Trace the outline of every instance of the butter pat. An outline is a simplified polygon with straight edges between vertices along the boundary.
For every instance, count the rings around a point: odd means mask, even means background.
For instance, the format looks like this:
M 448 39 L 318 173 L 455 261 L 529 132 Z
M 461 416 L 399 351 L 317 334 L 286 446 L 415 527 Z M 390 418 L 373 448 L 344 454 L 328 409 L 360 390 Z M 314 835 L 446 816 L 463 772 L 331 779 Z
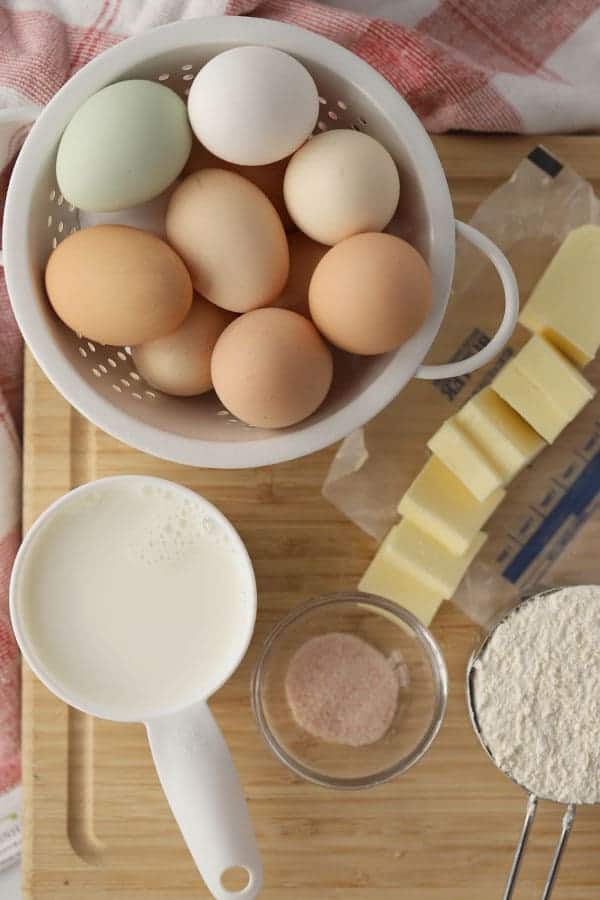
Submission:
M 490 387 L 486 387 L 471 399 L 456 415 L 457 421 L 469 436 L 487 456 L 506 484 L 534 459 L 545 445 L 545 441 L 523 418 Z
M 405 608 L 415 615 L 424 625 L 429 626 L 444 598 L 440 592 L 433 590 L 421 581 L 415 578 L 400 566 L 384 544 L 379 550 L 369 566 L 359 584 L 359 590 L 383 597 Z
M 428 442 L 428 446 L 432 451 L 455 475 L 479 501 L 483 502 L 502 485 L 502 478 L 491 462 L 453 417 L 446 421 Z
M 396 566 L 427 586 L 431 591 L 436 592 L 446 598 L 452 597 L 472 561 L 487 539 L 487 535 L 481 532 L 474 536 L 465 553 L 458 556 L 450 553 L 443 545 L 405 518 L 389 532 L 381 547 L 388 551 Z
M 504 498 L 506 492 L 501 488 L 497 488 L 482 502 L 478 501 L 459 478 L 433 454 L 408 490 L 398 505 L 398 512 L 440 543 L 452 554 L 459 556 L 467 551 L 474 537 Z
M 594 358 L 600 346 L 600 226 L 586 225 L 572 231 L 566 238 L 535 287 L 521 313 L 520 320 L 525 327 L 546 337 L 564 352 L 577 365 L 584 366 Z
M 508 403 L 546 440 L 551 443 L 594 396 L 595 390 L 567 359 L 541 336 L 535 334 L 515 357 L 502 369 L 492 384 L 493 389 Z

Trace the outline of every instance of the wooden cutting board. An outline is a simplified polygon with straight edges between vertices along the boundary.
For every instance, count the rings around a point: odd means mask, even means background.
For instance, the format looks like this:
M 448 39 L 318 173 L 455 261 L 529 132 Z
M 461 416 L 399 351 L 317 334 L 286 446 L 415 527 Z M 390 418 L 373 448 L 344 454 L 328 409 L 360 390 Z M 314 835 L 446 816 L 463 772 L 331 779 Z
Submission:
M 296 462 L 251 471 L 210 471 L 165 463 L 128 448 L 94 428 L 66 405 L 28 356 L 26 364 L 24 521 L 27 528 L 49 503 L 76 485 L 102 476 L 125 473 L 151 474 L 175 480 L 207 496 L 237 525 L 255 564 L 259 590 L 259 613 L 255 639 L 242 667 L 210 704 L 224 730 L 245 787 L 263 856 L 266 900 L 492 900 L 500 897 L 525 806 L 525 795 L 490 765 L 470 731 L 464 699 L 464 669 L 479 632 L 451 603 L 444 606 L 432 627 L 449 665 L 450 699 L 446 724 L 426 759 L 401 779 L 368 792 L 344 794 L 305 784 L 286 770 L 264 746 L 254 724 L 249 703 L 249 678 L 258 647 L 271 627 L 290 608 L 318 593 L 355 587 L 376 545 L 321 497 L 320 489 L 335 447 Z M 34 900 L 190 900 L 208 897 L 159 788 L 141 725 L 114 724 L 92 719 L 64 706 L 24 670 L 23 770 L 25 797 L 23 873 L 25 897 Z M 449 176 L 457 215 L 466 218 L 487 193 L 506 177 L 537 142 L 535 138 L 455 137 L 438 138 L 437 145 Z M 593 809 L 580 810 L 555 894 L 556 900 L 593 900 L 600 892 L 600 813 Z M 559 826 L 560 808 L 542 804 L 516 899 L 538 898 Z M 591 180 L 600 180 L 600 138 L 588 137 L 544 138 L 545 145 Z

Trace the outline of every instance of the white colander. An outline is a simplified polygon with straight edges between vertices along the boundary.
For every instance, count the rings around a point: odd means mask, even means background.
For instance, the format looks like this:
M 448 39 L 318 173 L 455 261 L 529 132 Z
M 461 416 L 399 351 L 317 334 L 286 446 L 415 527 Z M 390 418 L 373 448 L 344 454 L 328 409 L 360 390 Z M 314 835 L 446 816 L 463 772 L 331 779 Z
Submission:
M 495 245 L 471 227 L 455 221 L 447 183 L 439 159 L 423 127 L 396 90 L 367 64 L 332 42 L 296 27 L 259 19 L 224 17 L 181 21 L 130 39 L 99 56 L 68 82 L 41 113 L 19 155 L 9 187 L 3 231 L 4 262 L 9 293 L 17 321 L 33 354 L 50 381 L 80 413 L 121 441 L 162 458 L 198 466 L 230 468 L 252 467 L 297 458 L 331 444 L 372 418 L 395 397 L 411 377 L 436 378 L 462 375 L 488 362 L 507 341 L 515 325 L 518 309 L 518 292 L 510 265 Z M 238 44 L 271 45 L 296 56 L 312 73 L 321 94 L 321 114 L 318 128 L 351 127 L 365 131 L 384 144 L 398 164 L 403 189 L 398 213 L 388 229 L 410 240 L 427 259 L 433 276 L 433 305 L 423 328 L 397 352 L 380 357 L 361 358 L 338 354 L 333 389 L 321 408 L 304 423 L 278 431 L 249 428 L 225 411 L 213 394 L 192 399 L 168 398 L 149 388 L 135 370 L 129 348 L 99 346 L 68 331 L 53 315 L 43 289 L 43 272 L 51 249 L 79 225 L 78 211 L 63 200 L 55 181 L 55 158 L 60 135 L 75 112 L 88 97 L 106 85 L 127 78 L 154 78 L 184 95 L 198 70 L 215 54 Z M 442 322 L 451 286 L 455 255 L 455 229 L 491 257 L 505 288 L 505 313 L 498 331 L 486 348 L 467 360 L 444 366 L 420 366 Z

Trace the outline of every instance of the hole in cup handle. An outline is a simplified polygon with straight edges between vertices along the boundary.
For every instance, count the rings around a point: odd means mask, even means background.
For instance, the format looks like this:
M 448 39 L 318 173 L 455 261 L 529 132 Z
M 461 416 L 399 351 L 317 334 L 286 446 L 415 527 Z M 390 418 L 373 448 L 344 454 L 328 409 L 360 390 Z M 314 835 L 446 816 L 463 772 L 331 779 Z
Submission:
M 512 268 L 506 257 L 493 241 L 471 225 L 455 220 L 456 231 L 469 242 L 478 248 L 490 259 L 500 278 L 504 289 L 504 314 L 498 330 L 486 346 L 472 356 L 454 363 L 420 366 L 415 375 L 418 379 L 434 380 L 465 375 L 489 363 L 502 349 L 511 337 L 517 322 L 519 313 L 519 294 L 516 279 Z

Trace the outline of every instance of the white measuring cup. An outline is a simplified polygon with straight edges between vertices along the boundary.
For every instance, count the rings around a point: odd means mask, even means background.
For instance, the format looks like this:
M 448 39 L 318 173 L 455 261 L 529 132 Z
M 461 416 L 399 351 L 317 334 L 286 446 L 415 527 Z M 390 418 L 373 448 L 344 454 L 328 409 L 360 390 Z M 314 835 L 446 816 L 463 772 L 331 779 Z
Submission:
M 161 479 L 142 476 L 115 476 L 86 484 L 61 497 L 39 517 L 26 536 L 15 561 L 10 586 L 10 612 L 16 639 L 28 665 L 47 688 L 62 700 L 85 713 L 117 721 L 141 721 L 146 725 L 150 747 L 161 784 L 188 848 L 209 890 L 217 900 L 250 900 L 258 895 L 262 882 L 262 867 L 254 833 L 241 786 L 226 743 L 201 693 L 183 708 L 162 708 L 146 700 L 136 713 L 87 695 L 75 678 L 68 679 L 51 664 L 26 622 L 27 585 L 31 583 L 24 578 L 32 551 L 37 552 L 38 541 L 57 517 L 66 513 L 76 516 L 82 500 L 92 496 L 106 503 L 107 492 L 135 487 L 150 491 L 167 489 L 183 499 L 205 522 L 207 515 L 222 531 L 242 573 L 249 606 L 245 622 L 223 651 L 210 678 L 212 694 L 232 675 L 245 653 L 252 636 L 256 614 L 256 585 L 251 561 L 241 539 L 229 521 L 210 503 L 190 490 Z M 233 869 L 245 869 L 248 881 L 243 889 L 233 892 L 225 888 L 222 877 Z M 165 596 L 165 620 L 173 614 L 170 598 Z M 82 638 L 80 633 L 71 635 L 73 640 Z M 110 566 L 110 559 L 100 564 Z

